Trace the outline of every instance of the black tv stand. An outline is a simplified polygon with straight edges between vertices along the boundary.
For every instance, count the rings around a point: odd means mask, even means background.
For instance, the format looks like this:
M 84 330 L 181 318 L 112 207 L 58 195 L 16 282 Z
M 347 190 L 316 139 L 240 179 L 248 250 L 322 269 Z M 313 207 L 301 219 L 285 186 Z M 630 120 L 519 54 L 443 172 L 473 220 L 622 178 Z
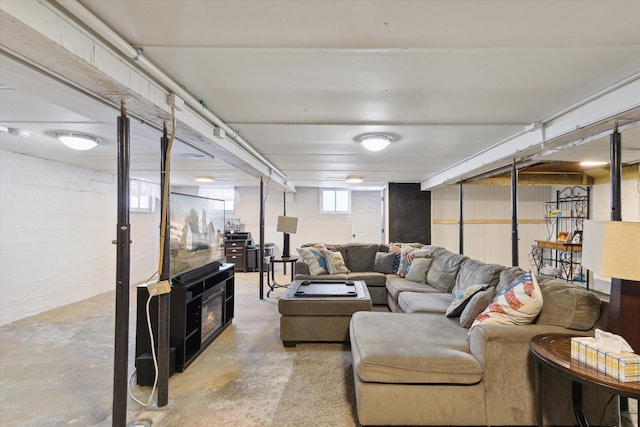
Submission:
M 175 367 L 170 365 L 170 371 L 183 372 L 232 321 L 234 314 L 234 264 L 212 263 L 177 275 L 171 279 L 170 306 L 170 348 L 175 350 Z M 149 295 L 146 284 L 137 286 L 136 352 L 136 366 L 138 370 L 138 384 L 146 386 L 144 378 L 153 378 L 154 372 L 144 372 L 149 366 L 153 370 L 153 364 L 143 363 L 150 358 L 151 346 L 146 316 L 146 304 Z M 154 339 L 157 339 L 157 325 L 158 307 L 157 298 L 152 298 L 149 308 Z

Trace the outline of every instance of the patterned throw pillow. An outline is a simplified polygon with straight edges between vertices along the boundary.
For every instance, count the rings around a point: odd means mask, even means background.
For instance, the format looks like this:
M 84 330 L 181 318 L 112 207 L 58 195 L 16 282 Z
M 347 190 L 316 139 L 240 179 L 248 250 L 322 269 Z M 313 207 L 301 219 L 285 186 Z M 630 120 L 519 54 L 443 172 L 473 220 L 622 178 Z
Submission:
M 461 316 L 462 312 L 475 294 L 485 289 L 489 286 L 486 284 L 476 284 L 468 287 L 457 295 L 456 296 L 449 306 L 446 312 L 446 317 L 453 318 Z
M 397 273 L 399 267 L 401 255 L 401 250 L 402 244 L 400 243 L 390 243 L 389 246 L 389 253 L 391 253 L 395 254 L 392 273 Z
M 327 266 L 324 254 L 327 248 L 322 246 L 318 245 L 316 246 L 312 246 L 301 248 L 296 249 L 302 259 L 309 267 L 309 271 L 310 275 L 319 275 L 328 273 Z
M 337 251 L 333 251 L 325 250 L 325 257 L 327 268 L 329 274 L 341 274 L 350 273 L 350 271 L 347 267 L 341 252 Z
M 530 271 L 523 274 L 514 282 L 505 289 L 497 294 L 493 300 L 489 305 L 481 314 L 477 316 L 471 327 L 472 328 L 482 323 L 511 324 L 515 325 L 526 324 L 530 324 L 540 312 L 543 302 L 542 293 L 534 275 Z
M 488 289 L 478 292 L 472 297 L 460 316 L 460 325 L 465 328 L 471 327 L 476 317 L 485 310 L 492 301 L 497 292 L 495 287 L 489 287 Z

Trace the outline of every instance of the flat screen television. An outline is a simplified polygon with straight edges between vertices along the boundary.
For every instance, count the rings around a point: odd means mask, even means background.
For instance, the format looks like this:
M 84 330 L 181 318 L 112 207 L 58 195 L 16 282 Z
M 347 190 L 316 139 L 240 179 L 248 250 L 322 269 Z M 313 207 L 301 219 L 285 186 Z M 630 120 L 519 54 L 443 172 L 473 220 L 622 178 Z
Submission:
M 171 265 L 170 272 L 172 276 L 179 274 L 216 261 L 222 261 L 224 257 L 224 241 L 223 237 L 225 222 L 224 200 L 222 200 L 171 192 L 170 197 L 170 255 Z

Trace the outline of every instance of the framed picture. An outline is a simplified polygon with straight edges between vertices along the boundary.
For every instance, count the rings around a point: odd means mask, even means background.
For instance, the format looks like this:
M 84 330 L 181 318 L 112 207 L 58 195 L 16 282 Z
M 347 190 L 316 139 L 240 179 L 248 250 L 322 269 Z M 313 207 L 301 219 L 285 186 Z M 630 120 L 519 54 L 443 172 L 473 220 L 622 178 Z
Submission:
M 240 219 L 238 218 L 227 218 L 225 222 L 225 231 L 240 231 L 241 227 Z
M 557 241 L 560 242 L 567 242 L 567 241 L 569 237 L 569 232 L 559 232 L 558 234 Z
M 571 242 L 573 244 L 582 244 L 582 242 L 583 232 L 580 230 L 576 230 L 573 235 Z

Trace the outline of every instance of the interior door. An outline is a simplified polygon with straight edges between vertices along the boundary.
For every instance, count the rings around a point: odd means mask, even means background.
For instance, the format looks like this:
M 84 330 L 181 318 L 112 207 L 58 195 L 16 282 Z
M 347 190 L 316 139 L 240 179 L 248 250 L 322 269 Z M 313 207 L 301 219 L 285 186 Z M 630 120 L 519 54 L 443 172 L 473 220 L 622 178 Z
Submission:
M 351 242 L 383 243 L 382 191 L 351 191 Z

